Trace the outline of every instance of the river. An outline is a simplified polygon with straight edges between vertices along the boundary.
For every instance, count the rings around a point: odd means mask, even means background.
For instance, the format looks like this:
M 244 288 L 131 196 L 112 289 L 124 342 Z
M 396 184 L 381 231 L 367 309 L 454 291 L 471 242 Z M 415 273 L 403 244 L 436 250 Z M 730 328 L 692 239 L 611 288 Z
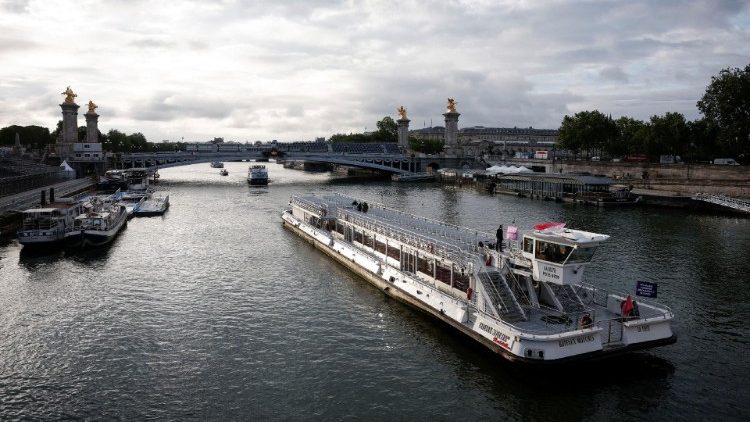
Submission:
M 170 193 L 171 209 L 162 217 L 133 219 L 110 247 L 84 252 L 28 254 L 15 242 L 0 245 L 0 419 L 236 419 L 521 420 L 660 420 L 673 419 L 750 420 L 750 360 L 747 356 L 750 314 L 750 220 L 651 207 L 609 210 L 479 193 L 473 190 L 429 184 L 415 185 L 331 178 L 328 174 L 296 172 L 270 163 L 270 187 L 249 187 L 246 182 L 247 163 L 225 163 L 230 175 L 224 178 L 206 164 L 164 169 L 157 189 Z M 389 298 L 280 226 L 280 214 L 293 193 L 337 191 L 428 217 L 492 232 L 502 223 L 527 227 L 541 221 L 564 221 L 573 227 L 612 235 L 587 271 L 587 280 L 606 288 L 631 291 L 637 279 L 658 282 L 659 301 L 673 308 L 678 342 L 669 346 L 564 371 L 530 370 L 509 364 L 423 314 Z

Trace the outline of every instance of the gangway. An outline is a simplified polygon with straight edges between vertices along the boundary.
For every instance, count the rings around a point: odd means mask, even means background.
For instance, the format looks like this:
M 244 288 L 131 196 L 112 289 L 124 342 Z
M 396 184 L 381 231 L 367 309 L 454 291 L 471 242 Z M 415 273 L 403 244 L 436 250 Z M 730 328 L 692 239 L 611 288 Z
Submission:
M 729 197 L 729 196 L 714 194 L 697 193 L 691 198 L 694 200 L 701 201 L 725 207 L 735 210 L 750 214 L 750 201 Z

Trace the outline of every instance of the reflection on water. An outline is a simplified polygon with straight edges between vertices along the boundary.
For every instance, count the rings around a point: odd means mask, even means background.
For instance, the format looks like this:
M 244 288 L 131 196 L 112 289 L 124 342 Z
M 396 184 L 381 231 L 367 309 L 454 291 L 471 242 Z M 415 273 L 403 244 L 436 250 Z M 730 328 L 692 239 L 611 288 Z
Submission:
M 170 192 L 171 209 L 161 218 L 135 218 L 109 248 L 33 254 L 12 243 L 0 247 L 0 418 L 183 419 L 236 419 L 252 415 L 254 419 L 410 419 L 700 419 L 748 419 L 746 380 L 750 375 L 743 353 L 748 345 L 750 250 L 750 221 L 650 208 L 606 210 L 487 194 L 429 183 L 415 185 L 332 178 L 327 174 L 290 171 L 272 163 L 267 164 L 273 183 L 265 188 L 247 186 L 247 163 L 229 162 L 225 178 L 205 164 L 163 170 L 158 189 Z M 511 365 L 445 326 L 391 299 L 280 226 L 279 213 L 288 205 L 289 195 L 302 192 L 341 192 L 417 214 L 494 233 L 497 225 L 514 223 L 523 228 L 542 221 L 564 221 L 577 228 L 610 234 L 612 239 L 600 248 L 585 277 L 608 289 L 631 290 L 638 279 L 659 282 L 659 299 L 674 308 L 679 339 L 675 345 L 586 365 L 557 370 Z

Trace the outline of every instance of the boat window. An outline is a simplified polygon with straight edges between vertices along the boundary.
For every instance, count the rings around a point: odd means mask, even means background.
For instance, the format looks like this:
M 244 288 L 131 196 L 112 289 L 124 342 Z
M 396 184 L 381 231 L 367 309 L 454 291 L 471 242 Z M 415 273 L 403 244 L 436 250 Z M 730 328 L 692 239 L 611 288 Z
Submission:
M 580 248 L 581 247 L 574 249 L 567 262 L 572 263 L 589 262 L 592 258 L 594 253 L 597 248 L 595 247 Z
M 531 238 L 524 237 L 523 246 L 523 251 L 529 253 L 533 253 L 533 239 Z
M 569 246 L 548 242 L 540 241 L 536 241 L 535 258 L 546 261 L 556 263 L 563 263 L 571 252 L 573 248 Z

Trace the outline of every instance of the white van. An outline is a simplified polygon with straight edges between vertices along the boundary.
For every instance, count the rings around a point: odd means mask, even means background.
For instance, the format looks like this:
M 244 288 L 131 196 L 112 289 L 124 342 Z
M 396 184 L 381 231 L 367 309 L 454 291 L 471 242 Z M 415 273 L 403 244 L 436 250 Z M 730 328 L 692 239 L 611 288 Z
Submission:
M 713 164 L 718 165 L 740 165 L 732 158 L 718 158 L 713 160 Z

